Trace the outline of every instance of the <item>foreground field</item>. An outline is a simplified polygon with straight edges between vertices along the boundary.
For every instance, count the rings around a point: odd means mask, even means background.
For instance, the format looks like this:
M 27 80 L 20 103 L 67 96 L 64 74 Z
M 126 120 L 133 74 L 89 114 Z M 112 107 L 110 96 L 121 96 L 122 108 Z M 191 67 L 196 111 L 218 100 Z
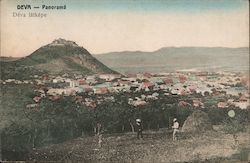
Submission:
M 197 135 L 187 135 L 183 134 L 180 136 L 180 140 L 173 142 L 171 138 L 171 131 L 163 129 L 159 131 L 150 131 L 144 132 L 144 138 L 140 140 L 136 139 L 136 135 L 132 133 L 121 134 L 103 135 L 101 145 L 100 145 L 98 136 L 94 137 L 82 137 L 60 144 L 52 145 L 42 148 L 33 150 L 27 157 L 28 160 L 39 161 L 82 161 L 96 162 L 97 161 L 112 161 L 143 162 L 203 162 L 228 162 L 241 161 L 245 162 L 250 159 L 250 151 L 249 132 L 239 133 L 234 136 L 230 134 L 227 134 L 221 131 L 212 131 Z

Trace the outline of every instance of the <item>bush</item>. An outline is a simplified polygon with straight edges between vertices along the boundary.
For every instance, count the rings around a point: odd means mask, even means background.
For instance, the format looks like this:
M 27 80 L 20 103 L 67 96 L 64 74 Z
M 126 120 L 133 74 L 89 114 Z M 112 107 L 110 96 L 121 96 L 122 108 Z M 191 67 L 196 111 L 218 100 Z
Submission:
M 227 115 L 227 111 L 228 110 L 224 109 L 210 108 L 205 111 L 207 112 L 210 119 L 213 125 L 217 125 L 222 123 L 228 116 Z
M 246 131 L 246 127 L 247 119 L 243 118 L 245 117 L 243 113 L 242 115 L 243 111 L 241 114 L 236 114 L 236 116 L 231 118 L 231 117 L 226 118 L 223 122 L 223 126 L 224 126 L 223 130 L 227 133 L 231 134 L 235 134 L 239 132 L 243 132 Z

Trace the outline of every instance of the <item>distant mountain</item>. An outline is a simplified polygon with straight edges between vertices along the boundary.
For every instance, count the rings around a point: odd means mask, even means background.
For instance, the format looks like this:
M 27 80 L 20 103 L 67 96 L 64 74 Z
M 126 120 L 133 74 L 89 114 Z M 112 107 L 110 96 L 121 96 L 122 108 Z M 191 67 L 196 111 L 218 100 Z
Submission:
M 7 62 L 11 61 L 15 61 L 21 58 L 15 57 L 10 57 L 0 56 L 0 61 L 4 61 Z
M 166 72 L 180 70 L 190 70 L 213 71 L 223 70 L 228 71 L 245 71 L 249 70 L 249 48 L 245 47 L 239 48 L 210 47 L 166 47 L 152 52 L 133 51 L 115 52 L 95 55 L 96 58 L 105 64 L 113 69 L 122 73 L 155 72 Z
M 85 74 L 106 73 L 117 73 L 110 69 L 95 58 L 85 49 L 79 46 L 73 41 L 68 41 L 64 39 L 57 39 L 51 43 L 40 48 L 28 56 L 12 62 L 6 62 L 2 61 L 0 62 L 1 66 L 1 77 L 8 78 L 12 77 L 15 78 L 15 77 L 19 72 L 25 74 L 25 73 L 30 75 L 38 73 L 60 74 L 67 73 Z M 26 71 L 24 72 L 21 71 Z

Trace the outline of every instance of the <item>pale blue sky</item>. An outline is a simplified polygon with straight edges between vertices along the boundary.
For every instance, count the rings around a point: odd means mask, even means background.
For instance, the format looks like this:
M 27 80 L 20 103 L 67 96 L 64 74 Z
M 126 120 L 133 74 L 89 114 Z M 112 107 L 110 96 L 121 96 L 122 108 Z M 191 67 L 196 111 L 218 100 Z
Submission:
M 217 10 L 233 10 L 238 9 L 247 5 L 248 5 L 248 1 L 246 0 L 84 0 L 82 1 L 78 0 L 74 0 L 69 4 L 69 8 L 73 10 L 83 10 L 81 9 L 90 10 L 116 10 L 120 11 L 122 10 L 151 11 L 162 11 L 183 12 L 195 12 Z
M 62 38 L 75 41 L 79 45 L 84 47 L 92 53 L 104 53 L 114 51 L 136 50 L 147 51 L 153 51 L 163 47 L 174 46 L 178 47 L 183 46 L 224 47 L 242 47 L 249 46 L 249 9 L 248 0 L 1 0 L 1 55 L 10 56 L 27 56 L 40 47 L 49 43 L 58 38 Z M 16 4 L 32 4 L 37 6 L 46 5 L 67 5 L 67 10 L 44 10 L 40 9 L 24 10 L 16 10 Z M 28 14 L 30 12 L 39 12 L 47 14 L 47 18 L 13 17 L 13 12 L 19 12 Z

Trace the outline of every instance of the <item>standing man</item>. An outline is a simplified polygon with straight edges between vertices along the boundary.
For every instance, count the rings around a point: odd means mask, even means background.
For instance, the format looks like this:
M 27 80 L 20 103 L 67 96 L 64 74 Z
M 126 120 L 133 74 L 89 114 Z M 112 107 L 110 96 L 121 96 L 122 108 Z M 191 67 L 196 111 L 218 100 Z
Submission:
M 137 138 L 140 139 L 141 138 L 142 139 L 143 138 L 142 131 L 142 124 L 141 119 L 136 119 L 137 133 Z
M 174 118 L 173 121 L 173 127 L 172 125 L 173 131 L 173 141 L 177 140 L 177 139 L 176 135 L 179 130 L 179 123 L 178 123 L 176 118 Z

